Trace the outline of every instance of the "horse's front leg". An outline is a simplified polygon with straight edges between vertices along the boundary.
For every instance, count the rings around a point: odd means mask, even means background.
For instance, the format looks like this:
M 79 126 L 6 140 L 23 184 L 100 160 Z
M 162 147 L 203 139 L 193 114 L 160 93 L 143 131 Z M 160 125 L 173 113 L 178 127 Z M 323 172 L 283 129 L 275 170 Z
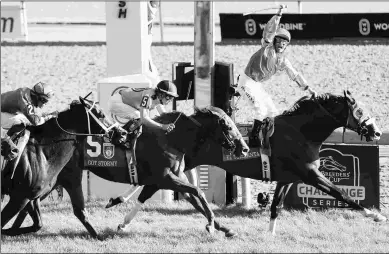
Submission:
M 123 223 L 118 225 L 118 231 L 122 231 L 126 230 L 127 227 L 146 201 L 154 195 L 159 189 L 157 185 L 147 185 L 145 186 L 144 186 L 141 192 L 138 197 L 137 201 L 136 201 L 134 206 L 129 213 L 125 215 Z
M 364 207 L 353 201 L 353 199 L 344 191 L 336 186 L 321 173 L 318 169 L 317 162 L 315 165 L 309 164 L 306 165 L 307 169 L 307 174 L 305 178 L 304 182 L 309 184 L 313 186 L 331 196 L 340 201 L 347 203 L 352 208 L 356 210 L 361 211 L 363 215 L 367 217 L 371 217 L 377 222 L 382 222 L 387 220 L 386 217 L 378 213 L 372 211 Z
M 215 218 L 214 214 L 209 205 L 206 199 L 204 192 L 199 188 L 187 182 L 170 172 L 162 180 L 159 185 L 161 189 L 169 189 L 177 192 L 188 193 L 193 195 L 199 199 L 204 209 L 206 217 L 207 217 L 208 221 L 206 228 L 209 233 L 213 234 L 215 230 Z
M 194 208 L 201 213 L 206 217 L 208 216 L 206 214 L 199 199 L 193 195 L 188 193 L 182 193 L 184 196 L 185 200 L 186 200 L 190 203 L 191 203 Z M 215 228 L 216 230 L 224 232 L 226 237 L 233 237 L 237 235 L 237 233 L 233 231 L 233 230 L 221 225 L 218 221 L 215 220 L 214 222 Z M 182 172 L 179 173 L 181 174 L 177 175 L 184 181 L 188 183 L 189 183 L 189 181 L 186 175 Z
M 278 182 L 275 190 L 273 200 L 271 206 L 271 214 L 270 218 L 269 231 L 274 235 L 275 235 L 276 225 L 278 214 L 278 206 L 279 208 L 281 204 L 283 204 L 285 198 L 292 184 L 293 183 Z

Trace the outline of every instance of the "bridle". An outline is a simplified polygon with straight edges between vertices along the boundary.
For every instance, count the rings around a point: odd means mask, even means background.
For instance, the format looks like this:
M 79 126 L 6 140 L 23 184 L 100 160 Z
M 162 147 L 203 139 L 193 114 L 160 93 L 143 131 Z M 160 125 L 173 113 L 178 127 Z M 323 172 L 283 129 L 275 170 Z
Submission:
M 204 143 L 206 138 L 210 138 L 212 140 L 217 143 L 221 143 L 222 146 L 226 149 L 230 151 L 231 151 L 235 150 L 236 146 L 234 142 L 226 132 L 227 130 L 228 132 L 228 127 L 226 123 L 229 119 L 226 120 L 227 115 L 222 115 L 224 116 L 217 115 L 221 117 L 222 118 L 218 120 L 218 124 L 221 125 L 222 129 L 223 139 L 221 142 L 213 135 L 215 133 L 211 130 L 207 129 L 203 127 L 201 123 L 200 123 L 195 119 L 191 116 L 187 116 L 195 125 L 201 129 L 201 133 L 205 133 L 205 134 L 201 136 L 199 146 L 203 143 Z
M 353 103 L 355 104 L 351 104 L 352 109 L 353 107 L 352 113 L 350 108 L 350 104 L 347 100 L 347 98 L 345 94 L 343 99 L 344 103 L 347 108 L 347 115 L 345 120 L 345 124 L 340 121 L 332 114 L 320 104 L 316 97 L 312 97 L 313 100 L 325 114 L 329 116 L 337 123 L 341 126 L 343 127 L 343 134 L 345 133 L 346 129 L 349 129 L 358 133 L 361 137 L 361 138 L 368 133 L 368 128 L 367 130 L 366 124 L 370 117 L 364 117 L 366 118 L 356 116 L 356 111 L 360 108 L 356 102 Z M 349 126 L 349 120 L 350 112 L 354 117 L 354 118 L 358 119 L 358 124 L 357 128 L 353 128 Z

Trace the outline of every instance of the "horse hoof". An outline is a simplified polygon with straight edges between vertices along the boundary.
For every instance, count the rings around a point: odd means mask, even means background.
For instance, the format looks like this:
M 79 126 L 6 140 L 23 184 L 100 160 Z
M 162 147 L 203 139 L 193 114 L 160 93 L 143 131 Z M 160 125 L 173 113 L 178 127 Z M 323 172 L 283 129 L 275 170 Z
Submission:
M 215 227 L 214 226 L 206 225 L 206 230 L 212 235 L 213 235 L 215 231 Z
M 105 208 L 108 209 L 106 208 L 110 208 L 122 202 L 121 201 L 119 198 L 112 199 L 114 198 L 110 198 L 108 203 Z
M 226 237 L 231 238 L 237 236 L 237 233 L 232 230 L 229 230 L 229 231 L 225 233 L 225 235 Z
M 124 226 L 121 224 L 119 224 L 117 228 L 117 231 L 120 232 L 124 232 Z
M 375 222 L 384 222 L 388 219 L 386 217 L 380 214 L 376 214 L 375 218 L 374 219 Z

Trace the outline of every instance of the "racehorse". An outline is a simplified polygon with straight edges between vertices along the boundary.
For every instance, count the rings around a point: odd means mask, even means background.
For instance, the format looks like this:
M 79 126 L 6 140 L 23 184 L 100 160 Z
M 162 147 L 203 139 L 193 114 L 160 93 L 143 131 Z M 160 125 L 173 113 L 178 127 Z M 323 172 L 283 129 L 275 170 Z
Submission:
M 25 148 L 21 153 L 19 162 L 14 172 L 13 179 L 10 172 L 13 165 L 12 161 L 1 171 L 1 188 L 2 194 L 6 194 L 10 197 L 9 201 L 1 211 L 1 224 L 2 228 L 1 233 L 4 235 L 16 235 L 38 231 L 42 226 L 42 222 L 40 216 L 40 198 L 48 194 L 55 184 L 59 173 L 72 157 L 77 144 L 83 141 L 86 136 L 101 133 L 103 129 L 98 123 L 98 120 L 94 117 L 101 118 L 105 117 L 102 111 L 95 103 L 93 106 L 84 98 L 79 97 L 79 101 L 74 101 L 70 104 L 69 108 L 59 113 L 58 116 L 39 126 L 29 126 L 25 127 L 30 131 L 30 137 L 28 143 Z M 30 227 L 20 228 L 12 227 L 8 229 L 3 229 L 8 222 L 19 212 L 26 206 L 26 204 L 34 221 L 34 225 Z
M 290 109 L 274 118 L 274 133 L 270 138 L 271 152 L 270 163 L 271 179 L 277 182 L 271 209 L 269 230 L 275 235 L 276 221 L 278 213 L 277 207 L 281 206 L 292 184 L 297 181 L 301 180 L 305 183 L 311 185 L 333 197 L 348 204 L 351 208 L 361 211 L 365 216 L 374 218 L 375 221 L 386 221 L 385 217 L 380 214 L 367 209 L 353 201 L 346 192 L 336 186 L 323 175 L 319 170 L 320 163 L 319 152 L 323 143 L 335 129 L 342 127 L 347 128 L 365 137 L 367 141 L 379 140 L 381 132 L 377 126 L 374 119 L 369 116 L 366 110 L 359 105 L 348 90 L 342 95 L 336 95 L 329 93 L 322 94 L 316 98 L 302 97 Z M 191 169 L 198 165 L 215 165 L 235 175 L 256 180 L 264 180 L 262 173 L 261 157 L 236 161 L 226 161 L 222 155 L 218 147 L 205 143 L 195 156 L 185 156 L 185 170 Z M 215 228 L 224 232 L 226 236 L 234 236 L 236 233 L 215 221 Z M 147 201 L 155 192 L 149 191 L 150 187 L 146 185 L 140 194 Z M 188 199 L 201 213 L 205 214 L 197 199 Z M 258 167 L 252 167 L 252 160 L 256 160 Z
M 208 218 L 207 230 L 212 231 L 214 226 L 214 215 L 208 203 L 202 190 L 181 178 L 177 162 L 177 154 L 185 154 L 186 158 L 194 157 L 205 146 L 213 146 L 220 152 L 222 147 L 239 157 L 246 156 L 249 149 L 238 129 L 229 116 L 219 108 L 213 107 L 197 109 L 193 115 L 188 116 L 180 112 L 172 112 L 163 114 L 153 119 L 160 123 L 168 123 L 175 122 L 175 129 L 168 134 L 147 128 L 143 125 L 143 132 L 138 139 L 136 144 L 136 158 L 139 177 L 139 185 L 146 185 L 137 200 L 142 204 L 159 189 L 168 189 L 178 192 L 189 193 L 199 201 L 200 211 L 207 211 L 203 214 Z M 81 146 L 76 150 L 72 159 L 58 176 L 57 184 L 62 185 L 69 194 L 75 215 L 84 225 L 93 237 L 99 237 L 90 222 L 85 209 L 84 197 L 82 189 L 82 168 L 79 163 L 81 158 L 82 150 Z M 95 174 L 107 180 L 122 183 L 130 183 L 128 179 L 129 171 L 127 167 L 110 168 L 102 167 L 85 167 Z M 19 214 L 12 227 L 19 228 L 27 214 L 33 208 L 28 205 L 25 210 Z

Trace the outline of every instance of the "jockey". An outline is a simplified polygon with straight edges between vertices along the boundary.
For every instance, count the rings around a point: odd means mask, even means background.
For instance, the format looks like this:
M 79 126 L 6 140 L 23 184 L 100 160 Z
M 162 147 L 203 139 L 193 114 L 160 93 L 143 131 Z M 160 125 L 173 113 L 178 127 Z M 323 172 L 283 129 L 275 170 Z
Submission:
M 172 131 L 175 127 L 173 123 L 169 124 L 161 124 L 156 122 L 150 118 L 150 110 L 157 109 L 159 114 L 166 112 L 165 105 L 167 105 L 176 97 L 178 97 L 176 85 L 168 80 L 162 80 L 157 84 L 156 88 L 140 89 L 126 88 L 128 89 L 121 90 L 110 98 L 108 102 L 108 110 L 112 113 L 114 118 L 118 117 L 129 120 L 135 120 L 140 119 L 139 124 L 143 124 L 154 129 L 159 129 L 168 132 Z
M 249 142 L 250 146 L 258 146 L 259 142 L 258 135 L 261 128 L 262 122 L 266 117 L 273 117 L 277 115 L 277 110 L 269 94 L 263 88 L 261 82 L 268 80 L 276 73 L 282 71 L 286 71 L 290 79 L 296 82 L 301 89 L 306 90 L 316 97 L 316 92 L 310 87 L 302 75 L 294 69 L 290 62 L 284 55 L 284 53 L 291 40 L 291 35 L 286 29 L 279 27 L 280 21 L 285 5 L 281 5 L 278 13 L 271 18 L 266 25 L 263 31 L 263 36 L 260 49 L 252 55 L 243 73 L 238 78 L 238 85 L 237 89 L 240 94 L 248 98 L 255 112 L 253 128 L 250 137 Z
M 34 85 L 32 89 L 25 87 L 17 89 L 13 91 L 6 92 L 1 94 L 1 127 L 8 130 L 4 141 L 9 142 L 11 146 L 14 145 L 12 139 L 25 129 L 25 127 L 31 125 L 35 126 L 40 125 L 47 121 L 53 117 L 57 116 L 56 112 L 48 114 L 42 114 L 40 110 L 54 95 L 52 87 L 45 83 L 39 82 Z M 23 151 L 24 147 L 28 140 L 29 132 L 28 132 L 18 145 L 19 151 Z M 17 161 L 15 165 L 17 165 Z

